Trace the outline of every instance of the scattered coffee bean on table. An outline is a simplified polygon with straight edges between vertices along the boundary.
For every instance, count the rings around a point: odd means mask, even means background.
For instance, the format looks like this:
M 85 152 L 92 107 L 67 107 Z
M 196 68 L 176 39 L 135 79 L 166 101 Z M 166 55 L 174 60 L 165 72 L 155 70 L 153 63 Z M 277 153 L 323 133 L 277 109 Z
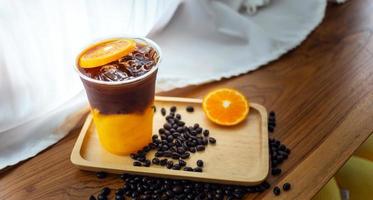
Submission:
M 283 190 L 285 191 L 289 191 L 291 188 L 291 184 L 287 182 L 287 184 L 286 182 L 283 186 Z
M 97 198 L 99 200 L 107 200 L 108 199 L 107 196 L 103 195 L 104 194 L 99 194 Z
M 271 173 L 273 176 L 277 176 L 277 175 L 281 174 L 282 170 L 279 168 L 272 168 Z
M 96 175 L 97 178 L 102 179 L 106 178 L 107 177 L 107 173 L 102 171 L 101 172 L 97 172 Z
M 273 188 L 273 192 L 275 196 L 276 194 L 276 196 L 280 195 L 281 192 L 280 188 L 276 186 L 276 187 Z
M 95 196 L 91 195 L 89 198 L 89 200 L 96 200 Z

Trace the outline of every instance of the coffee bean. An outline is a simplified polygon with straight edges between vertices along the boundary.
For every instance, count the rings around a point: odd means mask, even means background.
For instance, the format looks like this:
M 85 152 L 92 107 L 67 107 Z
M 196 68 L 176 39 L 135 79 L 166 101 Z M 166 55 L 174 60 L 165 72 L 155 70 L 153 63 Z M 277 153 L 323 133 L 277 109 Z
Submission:
M 211 144 L 215 144 L 216 143 L 216 139 L 212 137 L 209 137 L 209 141 Z
M 204 163 L 202 160 L 197 160 L 196 164 L 197 164 L 198 167 L 203 167 Z
M 273 191 L 274 195 L 278 196 L 279 194 L 280 196 L 281 191 L 279 187 L 275 186 L 277 187 L 274 187 Z
M 209 135 L 209 130 L 205 129 L 203 132 L 203 135 L 206 137 L 210 136 Z
M 158 150 L 155 154 L 156 157 L 162 157 L 163 156 L 163 152 L 159 151 Z
M 189 150 L 191 153 L 195 153 L 196 152 L 196 148 L 194 147 L 190 147 Z
M 269 123 L 268 121 L 268 125 L 271 127 L 275 128 L 276 127 L 276 123 L 274 121 L 270 121 Z
M 202 172 L 202 168 L 201 167 L 197 167 L 192 170 L 195 172 Z
M 162 159 L 161 161 L 160 159 L 160 164 L 161 166 L 165 166 L 166 165 L 168 160 L 166 159 Z
M 205 146 L 201 145 L 199 145 L 196 147 L 197 151 L 204 151 L 205 150 Z
M 176 131 L 180 133 L 181 132 L 183 131 L 183 127 L 178 127 L 177 126 Z
M 122 188 L 119 188 L 115 193 L 115 195 L 123 196 L 125 192 L 126 191 Z
M 195 129 L 199 128 L 199 124 L 197 123 L 195 123 L 193 127 Z
M 182 167 L 186 166 L 187 163 L 183 160 L 179 160 L 179 165 Z
M 109 195 L 111 191 L 110 188 L 106 187 L 105 187 L 100 191 L 100 195 L 101 194 L 105 196 Z
M 186 123 L 182 121 L 178 121 L 177 123 L 179 127 L 183 127 L 185 124 Z
M 107 200 L 107 196 L 105 195 L 99 194 L 97 197 L 98 200 Z
M 286 182 L 283 186 L 283 190 L 286 191 L 290 190 L 291 188 L 291 184 L 287 182 L 287 184 Z
M 133 153 L 131 153 L 130 156 L 132 159 L 136 159 L 137 155 Z
M 194 110 L 195 109 L 191 106 L 187 106 L 186 109 L 187 112 L 193 112 Z
M 207 138 L 203 138 L 202 143 L 202 144 L 206 146 L 207 144 L 208 146 L 208 139 Z
M 142 165 L 141 162 L 137 161 L 134 161 L 133 164 L 133 166 L 141 166 Z
M 203 130 L 201 127 L 196 128 L 195 130 L 197 134 L 201 134 Z
M 97 178 L 102 179 L 106 178 L 107 177 L 107 173 L 102 171 L 101 172 L 97 172 L 96 175 Z
M 125 200 L 123 196 L 124 195 L 115 195 L 115 200 Z
M 171 160 L 167 162 L 166 166 L 169 170 L 170 169 L 173 167 L 173 160 L 172 162 Z
M 152 138 L 153 141 L 157 139 L 158 139 L 158 135 L 153 135 Z
M 164 129 L 170 130 L 172 128 L 170 124 L 169 123 L 165 123 L 163 127 L 164 127 Z
M 186 159 L 190 157 L 190 154 L 187 152 L 185 153 L 180 156 L 182 159 Z
M 277 175 L 281 174 L 282 170 L 279 168 L 272 168 L 271 173 L 273 176 L 277 176 Z
M 96 200 L 96 199 L 92 194 L 89 198 L 89 200 Z
M 176 114 L 175 117 L 176 119 L 180 120 L 181 119 L 181 115 L 180 114 Z
M 143 164 L 142 165 L 146 167 L 149 167 L 151 165 L 151 161 L 149 160 L 145 160 Z
M 189 167 L 184 167 L 184 169 L 182 170 L 187 171 L 193 171 L 193 168 Z
M 179 159 L 180 158 L 180 154 L 176 153 L 178 152 L 173 152 L 172 154 L 172 158 L 175 159 Z
M 175 185 L 172 189 L 172 191 L 176 194 L 181 194 L 183 192 L 184 188 L 182 186 L 178 185 L 176 187 Z
M 174 164 L 172 167 L 173 170 L 180 170 L 181 168 L 182 167 L 178 164 Z
M 268 131 L 271 133 L 275 132 L 274 131 L 274 127 L 270 126 L 268 126 Z
M 144 152 L 147 153 L 151 150 L 150 146 L 148 145 L 147 147 L 146 145 L 143 149 Z
M 164 117 L 166 114 L 166 109 L 165 108 L 161 108 L 161 113 Z
M 174 138 L 172 135 L 169 135 L 167 138 L 168 143 L 169 142 L 172 142 Z
M 172 152 L 167 150 L 168 151 L 164 151 L 163 154 L 164 157 L 172 157 Z
M 171 106 L 170 111 L 172 112 L 176 112 L 176 106 Z
M 144 157 L 138 157 L 137 160 L 141 162 L 143 162 L 147 159 Z
M 169 146 L 165 145 L 163 145 L 161 149 L 161 150 L 166 151 L 169 149 Z

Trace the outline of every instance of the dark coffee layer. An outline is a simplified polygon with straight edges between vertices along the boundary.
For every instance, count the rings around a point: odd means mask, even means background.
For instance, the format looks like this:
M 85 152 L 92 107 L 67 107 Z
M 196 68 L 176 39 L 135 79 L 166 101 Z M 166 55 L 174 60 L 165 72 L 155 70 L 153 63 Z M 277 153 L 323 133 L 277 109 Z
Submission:
M 142 114 L 145 110 L 145 109 L 153 104 L 154 98 L 156 75 L 157 71 L 153 71 L 152 74 L 136 82 L 116 85 L 110 85 L 91 82 L 84 79 L 82 79 L 90 104 L 92 108 L 96 108 L 103 114 L 124 114 L 137 113 Z

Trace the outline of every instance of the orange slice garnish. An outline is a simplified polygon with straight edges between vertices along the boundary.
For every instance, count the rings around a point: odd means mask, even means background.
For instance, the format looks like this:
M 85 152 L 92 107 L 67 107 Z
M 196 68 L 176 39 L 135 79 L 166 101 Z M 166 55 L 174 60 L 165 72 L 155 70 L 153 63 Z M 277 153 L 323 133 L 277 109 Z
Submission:
M 136 47 L 136 42 L 131 39 L 111 39 L 99 42 L 85 49 L 81 54 L 79 58 L 79 66 L 83 68 L 92 68 L 104 65 L 117 60 L 124 56 L 125 56 L 134 51 Z
M 225 88 L 221 89 L 215 90 L 206 95 L 203 100 L 202 107 L 203 105 L 203 110 L 208 119 L 217 124 L 221 125 L 230 126 L 235 125 L 245 120 L 249 112 L 249 103 L 245 96 L 239 92 L 232 89 Z

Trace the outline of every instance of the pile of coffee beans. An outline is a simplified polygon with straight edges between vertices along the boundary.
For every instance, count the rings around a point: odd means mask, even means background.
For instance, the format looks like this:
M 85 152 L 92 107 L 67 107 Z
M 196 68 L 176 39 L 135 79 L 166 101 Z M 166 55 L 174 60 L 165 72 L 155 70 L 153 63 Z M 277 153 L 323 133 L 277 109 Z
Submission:
M 277 167 L 280 165 L 287 159 L 291 152 L 292 151 L 278 140 L 271 138 L 269 140 L 269 149 L 271 164 L 271 175 L 276 176 L 280 175 L 282 172 L 281 168 Z M 269 114 L 268 123 L 268 128 L 269 132 L 273 133 L 276 126 L 276 116 L 275 112 L 271 111 Z M 280 187 L 276 186 L 273 189 L 273 194 L 277 196 L 281 194 L 281 190 Z M 282 187 L 284 191 L 289 191 L 291 188 L 291 184 L 289 183 L 285 183 Z
M 222 184 L 208 183 L 184 180 L 177 180 L 135 175 L 123 174 L 119 177 L 124 183 L 123 187 L 119 188 L 115 193 L 115 200 L 133 199 L 156 200 L 179 200 L 177 199 L 196 200 L 214 199 L 221 200 L 242 199 L 246 194 L 263 192 L 272 186 L 266 181 L 258 185 L 254 186 L 222 185 Z M 151 163 L 157 165 L 165 166 L 170 169 L 178 170 L 182 168 L 186 171 L 201 171 L 204 164 L 203 160 L 198 160 L 195 164 L 196 168 L 188 167 L 185 160 L 178 155 L 177 163 L 173 161 L 172 153 L 169 159 L 164 158 L 164 152 L 171 149 L 171 152 L 177 152 L 182 155 L 186 152 L 194 153 L 189 149 L 198 146 L 198 139 L 204 139 L 208 137 L 208 143 L 215 144 L 216 140 L 209 136 L 209 130 L 203 130 L 198 124 L 191 127 L 186 127 L 185 124 L 174 126 L 174 124 L 180 123 L 181 119 L 176 113 L 176 107 L 170 109 L 170 114 L 166 116 L 167 122 L 159 133 L 161 140 L 158 135 L 153 137 L 153 142 L 143 149 L 135 154 L 131 155 L 139 166 L 150 166 Z M 290 149 L 288 148 L 278 140 L 271 138 L 269 141 L 269 148 L 271 164 L 271 174 L 275 176 L 281 174 L 281 170 L 278 166 L 289 157 Z M 104 187 L 99 193 L 97 197 L 91 195 L 89 200 L 106 200 L 110 192 L 110 188 Z M 155 149 L 158 154 L 163 154 L 157 156 L 150 161 L 146 159 L 146 155 L 151 149 Z M 271 119 L 268 124 L 268 127 L 275 127 L 275 114 L 272 110 L 269 115 Z M 281 190 L 277 185 L 273 189 L 273 193 L 277 196 L 281 194 Z M 195 141 L 196 145 L 189 146 L 187 141 L 194 142 L 187 136 L 196 136 Z M 282 187 L 283 191 L 289 191 L 291 187 L 290 183 L 285 183 Z M 101 178 L 106 178 L 106 173 L 102 172 L 98 172 L 96 177 Z M 178 147 L 184 147 L 185 152 L 178 152 Z M 164 117 L 166 114 L 166 110 L 162 107 L 161 112 Z M 183 145 L 185 142 L 187 146 L 179 145 L 177 140 L 181 140 Z M 173 136 L 172 142 L 167 141 L 169 135 Z M 183 129 L 178 131 L 179 126 Z M 168 148 L 162 146 L 167 144 Z M 178 133 L 175 138 L 175 132 Z
M 284 162 L 288 157 L 291 152 L 289 148 L 288 148 L 278 140 L 274 139 L 269 139 L 270 151 L 271 166 L 272 168 L 271 172 L 273 176 L 281 174 L 281 169 L 277 167 Z
M 163 127 L 158 130 L 158 135 L 153 135 L 152 142 L 141 150 L 129 156 L 136 161 L 132 162 L 134 166 L 141 166 L 148 167 L 152 164 L 166 167 L 166 168 L 174 170 L 180 170 L 198 172 L 203 172 L 202 166 L 198 166 L 194 168 L 187 166 L 185 159 L 188 159 L 192 153 L 199 151 L 204 151 L 208 144 L 216 144 L 216 139 L 210 136 L 209 130 L 202 128 L 197 122 L 192 126 L 187 126 L 180 114 L 176 113 L 177 109 L 176 106 L 172 106 L 168 115 L 166 116 L 167 112 L 165 108 L 161 108 L 161 113 L 165 118 L 166 123 L 164 123 Z M 147 159 L 147 155 L 151 150 L 155 150 L 154 158 L 150 159 Z M 188 112 L 194 111 L 194 107 L 189 106 L 186 108 Z
M 270 187 L 269 183 L 266 181 L 256 186 L 243 186 L 227 185 L 181 180 L 175 180 L 133 175 L 126 174 L 122 174 L 121 178 L 124 182 L 124 186 L 116 191 L 115 196 L 115 200 L 123 200 L 125 197 L 133 199 L 140 199 L 149 200 L 153 199 L 160 200 L 172 200 L 170 199 L 179 200 L 212 199 L 223 200 L 224 198 L 228 200 L 235 199 L 242 199 L 245 194 L 262 192 Z M 98 199 L 106 199 L 106 194 L 110 193 L 104 188 L 98 196 Z M 91 200 L 93 200 L 94 196 L 90 196 Z

